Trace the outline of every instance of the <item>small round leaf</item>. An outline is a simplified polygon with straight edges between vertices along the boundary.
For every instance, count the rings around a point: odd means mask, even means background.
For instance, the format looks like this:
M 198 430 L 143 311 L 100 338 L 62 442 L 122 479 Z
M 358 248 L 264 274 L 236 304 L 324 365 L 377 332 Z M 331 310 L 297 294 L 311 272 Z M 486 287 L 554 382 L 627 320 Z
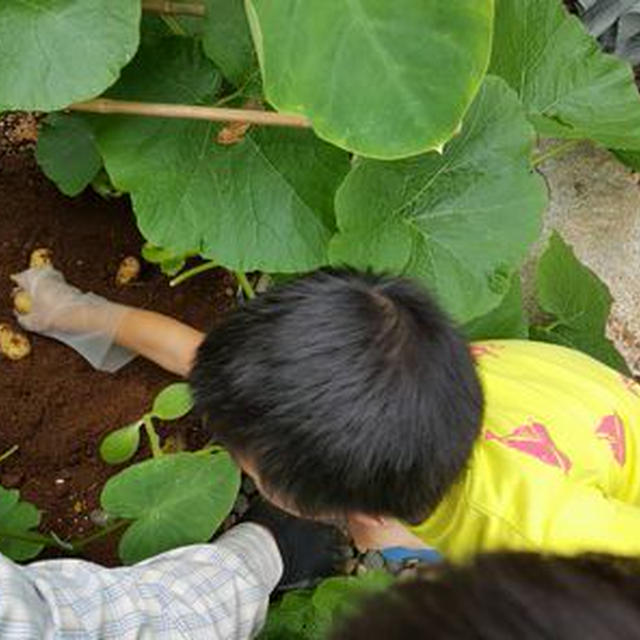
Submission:
M 142 423 L 138 422 L 119 429 L 110 433 L 102 440 L 99 451 L 103 460 L 109 464 L 120 464 L 130 459 L 136 452 L 139 446 L 140 438 L 139 430 Z
M 30 559 L 38 555 L 43 548 L 42 544 L 19 539 L 21 535 L 35 533 L 34 529 L 40 524 L 40 512 L 33 504 L 19 500 L 19 492 L 15 490 L 8 490 L 0 486 L 0 553 L 16 561 L 22 561 Z
M 155 398 L 152 409 L 152 414 L 156 417 L 162 420 L 175 420 L 187 414 L 193 407 L 193 399 L 191 394 L 189 385 L 186 383 L 175 383 L 162 390 Z

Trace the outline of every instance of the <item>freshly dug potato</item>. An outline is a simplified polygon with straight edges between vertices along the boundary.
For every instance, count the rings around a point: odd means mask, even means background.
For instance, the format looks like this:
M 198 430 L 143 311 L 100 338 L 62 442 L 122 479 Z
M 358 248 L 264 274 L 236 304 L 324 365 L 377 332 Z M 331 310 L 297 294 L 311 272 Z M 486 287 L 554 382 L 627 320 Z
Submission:
M 242 141 L 251 124 L 247 122 L 232 122 L 223 127 L 218 133 L 216 137 L 216 142 L 221 145 L 227 146 L 236 144 Z
M 14 309 L 20 314 L 27 314 L 31 312 L 32 306 L 32 301 L 30 295 L 25 291 L 18 288 L 13 291 L 13 299 Z
M 128 256 L 122 260 L 118 268 L 115 278 L 115 282 L 117 286 L 125 286 L 136 280 L 140 272 L 140 262 L 136 257 Z
M 12 360 L 19 360 L 29 355 L 31 351 L 31 346 L 27 337 L 23 334 L 13 330 L 8 324 L 0 324 L 0 352 L 6 357 Z
M 51 249 L 45 248 L 37 248 L 31 253 L 30 260 L 29 264 L 30 268 L 42 268 L 54 265 L 53 264 L 53 253 Z

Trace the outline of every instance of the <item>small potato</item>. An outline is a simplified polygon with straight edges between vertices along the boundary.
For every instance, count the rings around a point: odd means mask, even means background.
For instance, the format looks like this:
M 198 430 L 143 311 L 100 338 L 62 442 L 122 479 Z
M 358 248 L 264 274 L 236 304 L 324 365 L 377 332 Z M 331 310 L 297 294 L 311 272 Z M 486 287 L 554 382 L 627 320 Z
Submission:
M 136 280 L 140 272 L 140 262 L 136 257 L 128 256 L 122 260 L 118 268 L 115 278 L 115 282 L 117 286 L 126 286 Z
M 23 334 L 13 330 L 5 323 L 0 326 L 0 353 L 12 360 L 19 360 L 29 355 L 31 351 L 31 346 L 27 337 Z
M 14 291 L 13 296 L 13 300 L 14 308 L 16 312 L 23 315 L 31 312 L 32 306 L 32 301 L 30 296 L 27 292 L 19 288 Z
M 251 124 L 247 122 L 232 122 L 223 127 L 218 133 L 216 137 L 216 142 L 221 145 L 226 146 L 234 145 L 242 141 Z
M 48 267 L 53 265 L 53 253 L 51 249 L 45 248 L 37 248 L 31 253 L 30 260 L 29 264 L 30 268 L 43 268 Z

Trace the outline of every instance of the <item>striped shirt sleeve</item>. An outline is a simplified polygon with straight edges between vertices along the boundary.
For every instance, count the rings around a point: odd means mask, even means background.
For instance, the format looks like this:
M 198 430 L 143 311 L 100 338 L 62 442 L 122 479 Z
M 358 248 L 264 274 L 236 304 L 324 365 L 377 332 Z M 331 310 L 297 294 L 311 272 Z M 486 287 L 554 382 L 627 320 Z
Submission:
M 74 559 L 46 560 L 21 567 L 0 555 L 0 637 L 4 640 L 81 640 L 176 639 L 239 640 L 253 637 L 263 625 L 270 594 L 282 575 L 282 561 L 274 539 L 267 530 L 257 524 L 243 523 L 231 529 L 213 543 L 188 546 L 167 552 L 130 567 L 106 568 L 87 561 Z

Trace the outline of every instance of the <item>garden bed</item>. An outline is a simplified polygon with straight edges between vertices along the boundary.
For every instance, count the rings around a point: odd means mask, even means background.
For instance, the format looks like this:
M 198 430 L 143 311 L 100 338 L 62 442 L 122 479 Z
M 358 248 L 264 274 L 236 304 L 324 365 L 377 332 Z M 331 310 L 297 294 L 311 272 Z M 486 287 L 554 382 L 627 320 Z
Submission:
M 19 362 L 0 359 L 0 453 L 17 444 L 17 451 L 0 464 L 0 483 L 6 488 L 15 488 L 42 510 L 42 531 L 53 531 L 62 538 L 84 536 L 95 527 L 90 519 L 106 479 L 121 469 L 101 462 L 96 449 L 103 435 L 138 418 L 149 406 L 155 394 L 175 377 L 138 358 L 115 375 L 95 371 L 69 348 L 44 338 L 32 336 L 32 354 Z M 74 285 L 118 301 L 172 315 L 200 329 L 207 330 L 234 304 L 233 278 L 225 271 L 210 271 L 171 289 L 167 278 L 151 265 L 144 266 L 139 281 L 125 288 L 115 287 L 114 276 L 122 257 L 138 254 L 143 241 L 137 230 L 126 198 L 106 201 L 89 190 L 79 198 L 67 199 L 39 172 L 31 153 L 28 137 L 16 139 L 16 125 L 0 130 L 0 199 L 3 224 L 0 237 L 0 322 L 15 322 L 11 311 L 9 274 L 25 269 L 31 250 L 43 246 L 53 249 L 54 263 Z M 172 424 L 170 428 L 190 448 L 202 445 L 206 439 L 193 416 Z M 87 557 L 108 564 L 117 563 L 112 540 L 87 547 Z M 138 457 L 149 456 L 145 446 Z

